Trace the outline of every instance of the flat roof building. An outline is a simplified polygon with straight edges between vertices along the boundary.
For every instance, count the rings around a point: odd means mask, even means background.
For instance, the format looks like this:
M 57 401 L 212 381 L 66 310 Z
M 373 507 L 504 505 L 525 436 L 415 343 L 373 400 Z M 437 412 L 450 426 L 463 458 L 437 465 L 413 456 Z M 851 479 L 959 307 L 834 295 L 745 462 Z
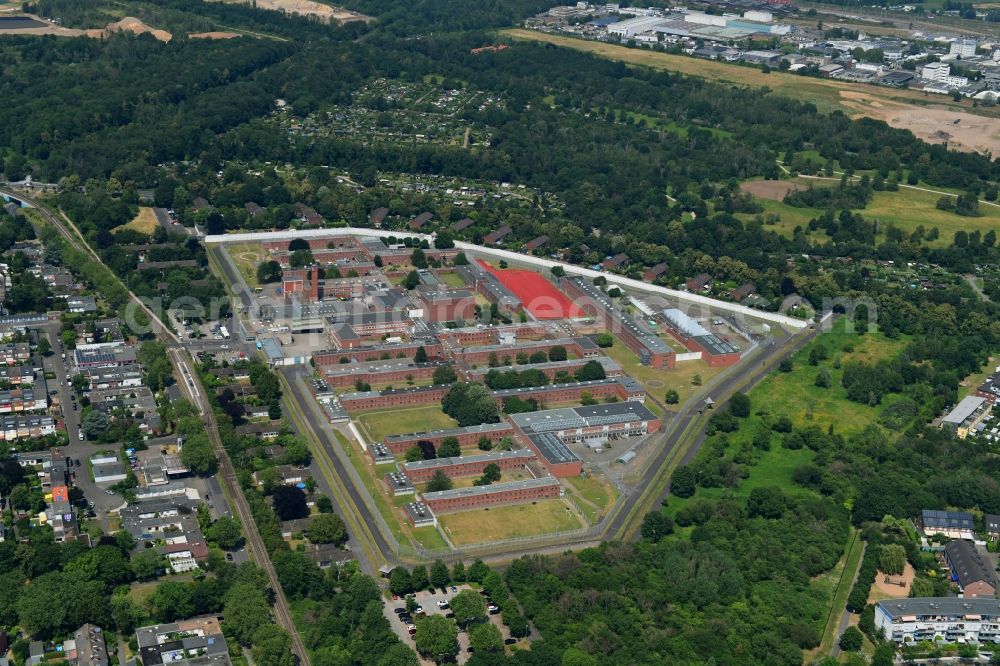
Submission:
M 975 537 L 973 515 L 967 512 L 954 512 L 935 510 L 923 510 L 918 519 L 918 523 L 925 535 L 942 534 L 953 539 L 962 539 L 973 540 Z
M 886 638 L 900 644 L 908 644 L 924 641 L 954 643 L 983 643 L 1000 641 L 1000 600 L 993 598 L 966 599 L 958 597 L 937 597 L 882 600 L 876 603 L 875 618 L 876 627 L 882 630 Z
M 454 510 L 458 510 L 534 501 L 541 499 L 557 498 L 562 495 L 562 486 L 555 477 L 543 477 L 505 483 L 497 483 L 485 486 L 476 486 L 423 494 L 422 501 L 436 513 Z
M 991 412 L 992 404 L 984 397 L 974 395 L 963 398 L 941 421 L 941 427 L 960 439 L 965 439 L 972 431 L 976 429 Z

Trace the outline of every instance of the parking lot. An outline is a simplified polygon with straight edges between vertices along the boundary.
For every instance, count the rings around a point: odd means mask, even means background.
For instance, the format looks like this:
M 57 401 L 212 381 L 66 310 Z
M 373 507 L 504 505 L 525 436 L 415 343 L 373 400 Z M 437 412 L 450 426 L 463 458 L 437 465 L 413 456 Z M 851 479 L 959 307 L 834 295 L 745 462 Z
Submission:
M 446 615 L 451 612 L 450 608 L 446 609 L 440 609 L 437 602 L 448 601 L 459 592 L 468 589 L 475 589 L 468 585 L 458 585 L 453 587 L 449 585 L 445 594 L 439 590 L 419 592 L 413 595 L 417 604 L 421 607 L 426 615 Z M 389 599 L 384 606 L 384 614 L 388 619 L 393 630 L 407 645 L 414 647 L 414 637 L 409 634 L 406 623 L 401 620 L 395 611 L 406 607 L 405 599 Z M 458 636 L 458 641 L 460 650 L 457 659 L 457 663 L 464 664 L 470 656 L 468 634 L 460 629 Z M 508 630 L 501 620 L 501 615 L 498 613 L 494 615 L 487 615 L 488 621 L 494 624 L 500 631 L 504 639 L 511 638 Z M 508 649 L 516 647 L 519 643 L 523 648 L 532 639 L 530 637 L 518 640 L 518 644 L 508 645 Z M 420 658 L 422 664 L 434 664 L 432 660 Z M 413 613 L 414 623 L 418 618 L 418 613 Z

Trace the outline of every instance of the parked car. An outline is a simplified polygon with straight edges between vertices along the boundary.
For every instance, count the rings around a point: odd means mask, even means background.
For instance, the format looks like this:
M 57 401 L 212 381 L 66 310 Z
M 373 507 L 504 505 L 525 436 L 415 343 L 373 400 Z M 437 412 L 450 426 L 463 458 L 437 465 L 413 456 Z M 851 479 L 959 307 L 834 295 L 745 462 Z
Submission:
M 403 607 L 395 607 L 394 612 L 398 615 L 400 615 L 406 612 L 406 609 Z
M 517 640 L 513 638 L 508 638 L 504 640 L 504 644 L 507 645 L 513 645 L 517 643 Z
M 487 607 L 489 614 L 493 615 L 499 613 L 500 611 L 499 607 L 494 604 L 490 603 Z
M 453 593 L 457 593 L 457 587 L 453 585 L 451 587 L 451 592 Z
M 439 600 L 437 603 L 438 608 L 441 609 L 445 609 L 449 608 L 449 604 L 447 600 Z

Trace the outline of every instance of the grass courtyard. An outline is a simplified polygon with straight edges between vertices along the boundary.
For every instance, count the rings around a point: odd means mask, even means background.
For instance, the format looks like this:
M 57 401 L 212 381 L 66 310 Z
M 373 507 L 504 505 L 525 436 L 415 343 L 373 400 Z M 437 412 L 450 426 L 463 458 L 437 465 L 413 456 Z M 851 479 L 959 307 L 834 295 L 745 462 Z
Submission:
M 229 245 L 225 248 L 239 271 L 251 288 L 260 286 L 257 279 L 257 267 L 265 258 L 264 251 L 259 243 L 240 243 Z
M 619 495 L 613 486 L 602 478 L 592 474 L 585 477 L 575 477 L 566 479 L 568 496 L 591 524 L 597 522 L 611 507 Z
M 672 388 L 677 390 L 681 403 L 688 398 L 700 388 L 694 383 L 697 376 L 702 384 L 706 383 L 726 368 L 711 367 L 701 361 L 690 361 L 679 363 L 674 369 L 655 369 L 641 364 L 638 356 L 627 347 L 620 339 L 616 338 L 613 346 L 602 350 L 605 354 L 620 364 L 626 374 L 643 384 L 647 391 L 662 401 L 666 390 Z
M 469 545 L 578 529 L 585 526 L 572 508 L 562 499 L 548 499 L 529 504 L 520 504 L 476 509 L 437 516 L 441 527 L 455 545 Z
M 370 440 L 376 442 L 382 442 L 387 435 L 419 432 L 458 427 L 457 423 L 442 411 L 439 405 L 433 405 L 387 410 L 375 410 L 358 414 L 353 417 L 366 432 Z

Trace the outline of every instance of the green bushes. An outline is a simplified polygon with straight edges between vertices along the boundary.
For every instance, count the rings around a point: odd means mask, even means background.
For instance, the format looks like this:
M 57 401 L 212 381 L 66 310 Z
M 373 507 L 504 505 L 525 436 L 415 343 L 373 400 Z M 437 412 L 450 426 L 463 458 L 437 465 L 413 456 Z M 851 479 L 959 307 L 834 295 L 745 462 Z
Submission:
M 870 589 L 876 578 L 878 566 L 881 555 L 881 545 L 873 542 L 869 542 L 866 549 L 859 571 L 857 579 L 847 601 L 847 610 L 853 613 L 861 613 L 866 607 Z

